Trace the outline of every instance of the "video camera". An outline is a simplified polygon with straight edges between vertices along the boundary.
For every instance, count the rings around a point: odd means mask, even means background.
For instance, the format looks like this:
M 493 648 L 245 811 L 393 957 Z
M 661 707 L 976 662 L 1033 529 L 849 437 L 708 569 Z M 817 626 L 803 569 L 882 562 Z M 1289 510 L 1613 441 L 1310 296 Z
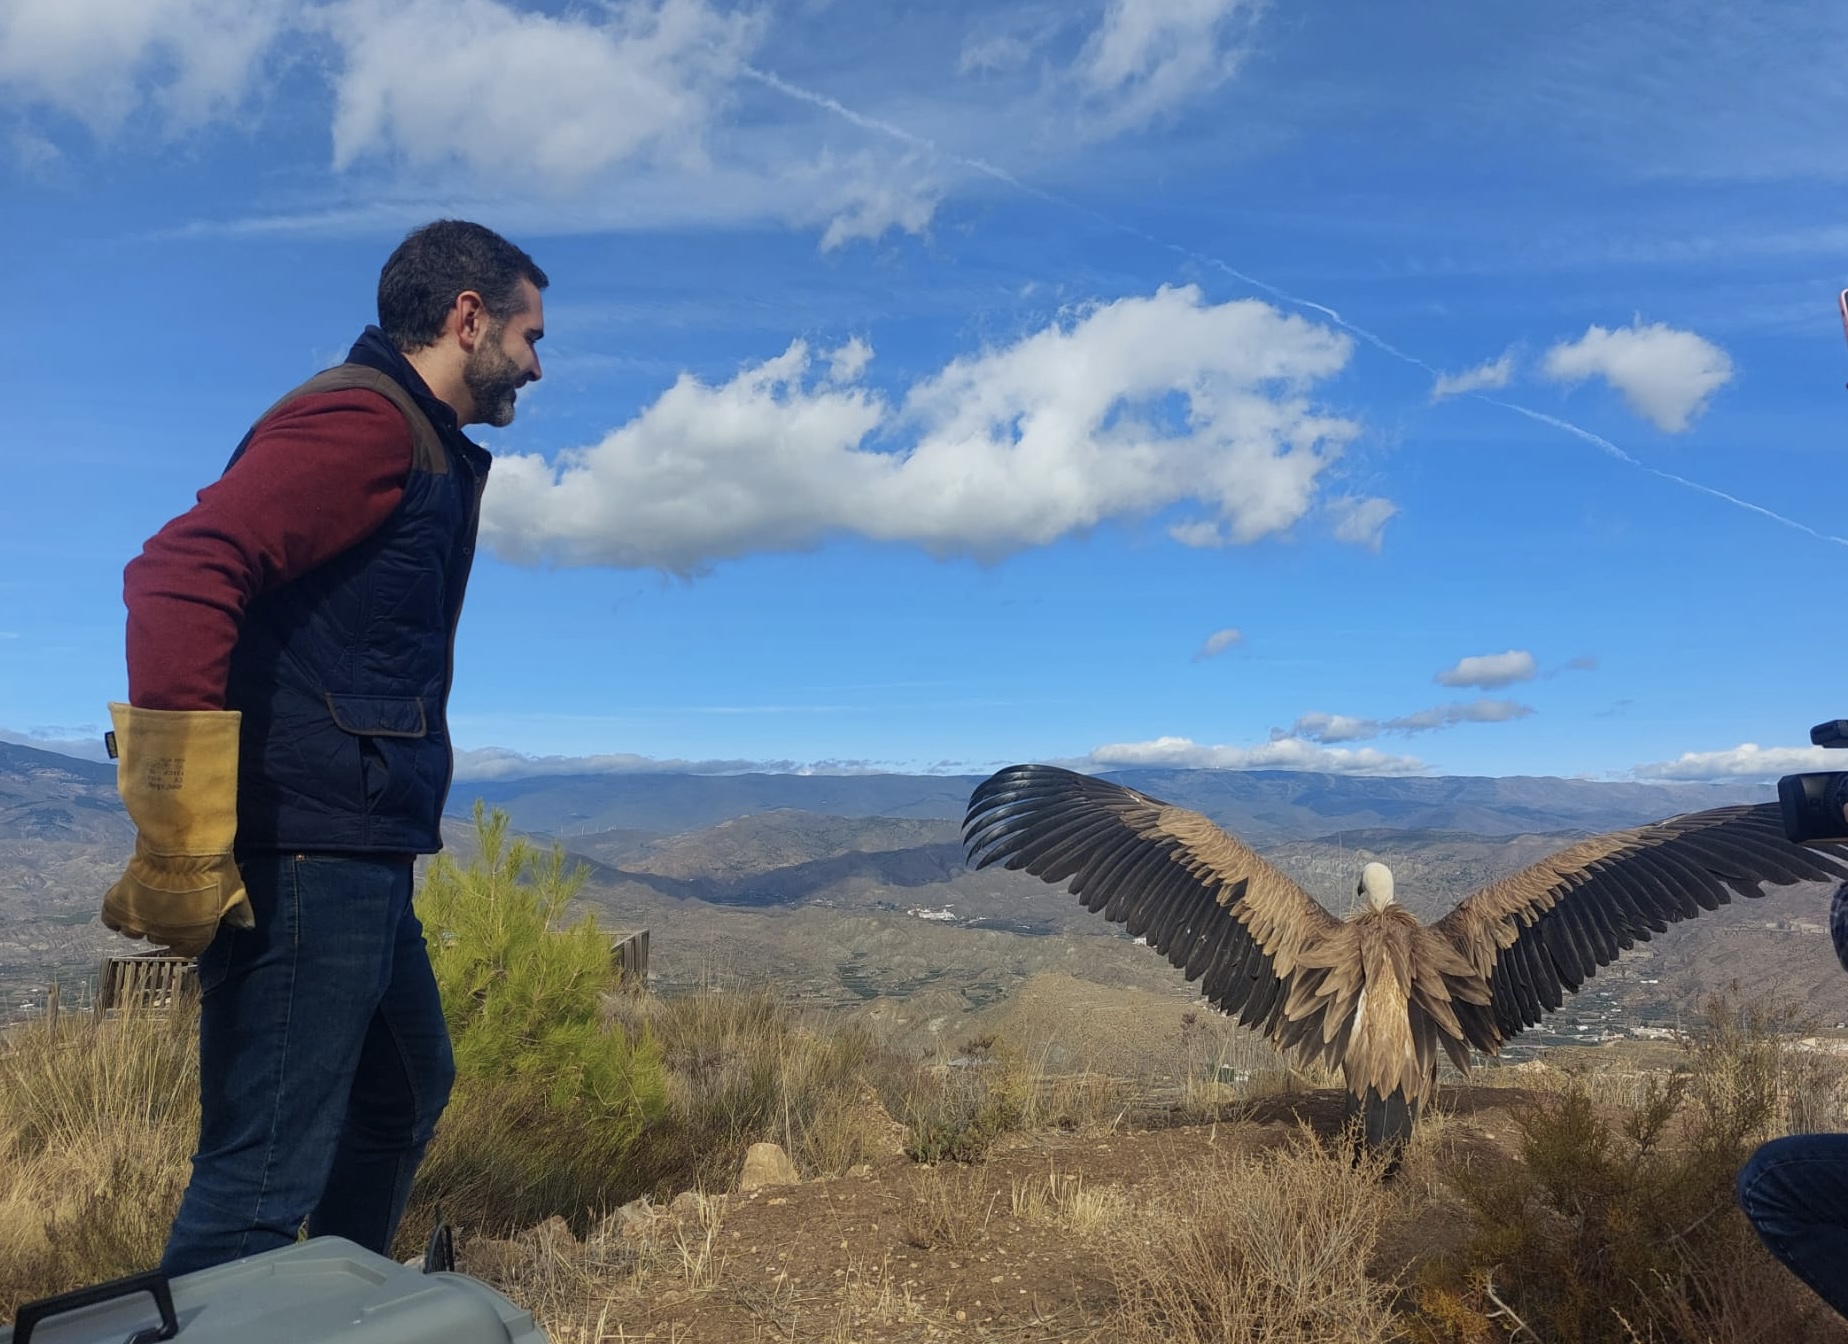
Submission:
M 1777 782 L 1786 837 L 1794 843 L 1807 843 L 1848 840 L 1848 771 L 1807 773 L 1784 776 Z M 1835 720 L 1814 726 L 1809 734 L 1812 744 L 1825 748 L 1848 749 L 1848 720 Z
M 1784 776 L 1777 783 L 1786 837 L 1795 844 L 1848 840 L 1848 772 L 1816 772 Z M 1813 745 L 1837 749 L 1848 748 L 1848 720 L 1835 720 L 1814 726 L 1809 734 Z M 1848 337 L 1848 288 L 1837 294 L 1844 335 Z M 1844 883 L 1837 896 L 1837 912 L 1848 921 L 1848 883 Z M 1838 932 L 1837 950 L 1848 969 L 1848 943 L 1839 935 L 1848 933 L 1848 926 Z

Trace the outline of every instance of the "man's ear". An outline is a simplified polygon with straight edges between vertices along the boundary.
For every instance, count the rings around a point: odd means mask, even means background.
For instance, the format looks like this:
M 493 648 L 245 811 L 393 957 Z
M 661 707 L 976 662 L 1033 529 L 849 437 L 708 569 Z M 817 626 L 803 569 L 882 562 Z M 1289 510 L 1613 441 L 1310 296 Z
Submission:
M 485 338 L 489 325 L 489 315 L 481 295 L 474 290 L 464 290 L 457 298 L 451 313 L 451 326 L 464 352 L 470 352 Z

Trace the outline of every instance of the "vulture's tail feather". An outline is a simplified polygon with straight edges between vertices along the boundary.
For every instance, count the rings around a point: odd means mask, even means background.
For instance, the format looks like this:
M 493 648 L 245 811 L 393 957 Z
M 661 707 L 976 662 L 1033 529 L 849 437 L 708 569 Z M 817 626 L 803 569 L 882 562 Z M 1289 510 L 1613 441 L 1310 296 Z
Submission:
M 1378 1090 L 1368 1086 L 1364 1098 L 1356 1098 L 1352 1092 L 1347 1093 L 1347 1112 L 1350 1123 L 1358 1112 L 1361 1122 L 1356 1135 L 1360 1148 L 1355 1155 L 1357 1163 L 1362 1152 L 1384 1156 L 1387 1163 L 1381 1175 L 1389 1177 L 1397 1173 L 1406 1144 L 1410 1141 L 1418 1110 L 1416 1104 L 1408 1102 L 1403 1090 L 1395 1088 L 1390 1095 L 1382 1097 Z

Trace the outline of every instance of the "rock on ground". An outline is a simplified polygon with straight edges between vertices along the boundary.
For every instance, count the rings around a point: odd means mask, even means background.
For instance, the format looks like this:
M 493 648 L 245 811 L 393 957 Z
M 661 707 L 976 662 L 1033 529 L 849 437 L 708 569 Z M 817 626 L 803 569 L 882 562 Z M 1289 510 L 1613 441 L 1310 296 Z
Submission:
M 748 1149 L 739 1175 L 737 1189 L 743 1194 L 765 1187 L 799 1184 L 800 1177 L 791 1158 L 781 1146 L 773 1142 L 758 1142 Z

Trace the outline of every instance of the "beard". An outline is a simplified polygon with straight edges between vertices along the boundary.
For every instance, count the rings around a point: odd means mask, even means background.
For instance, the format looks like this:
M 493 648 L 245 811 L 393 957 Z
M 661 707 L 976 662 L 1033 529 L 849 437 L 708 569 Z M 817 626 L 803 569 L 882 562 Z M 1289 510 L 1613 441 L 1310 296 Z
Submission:
M 501 325 L 495 324 L 490 329 L 485 340 L 469 353 L 462 371 L 463 381 L 475 404 L 477 420 L 495 428 L 505 427 L 514 420 L 517 389 L 526 381 L 526 376 L 515 362 L 501 348 Z

